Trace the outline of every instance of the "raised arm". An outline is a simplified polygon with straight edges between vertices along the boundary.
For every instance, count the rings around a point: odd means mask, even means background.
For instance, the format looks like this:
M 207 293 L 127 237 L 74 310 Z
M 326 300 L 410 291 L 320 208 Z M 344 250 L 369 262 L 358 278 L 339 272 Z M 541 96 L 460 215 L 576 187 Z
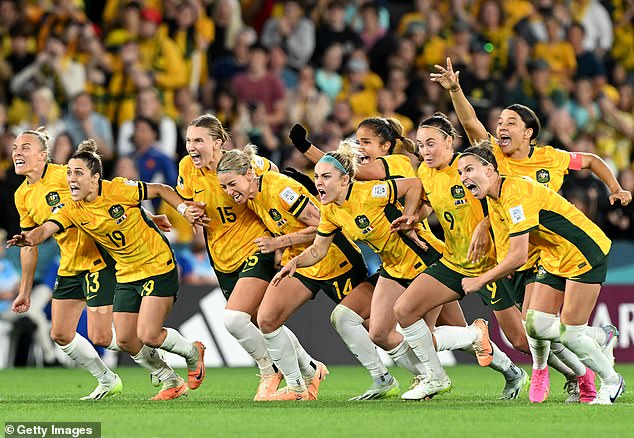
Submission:
M 295 124 L 291 129 L 289 133 L 289 137 L 295 148 L 304 154 L 311 162 L 316 163 L 324 156 L 324 152 L 310 143 L 306 138 L 307 134 L 306 130 L 303 126 L 299 124 Z
M 438 83 L 449 92 L 455 110 L 460 122 L 465 130 L 471 144 L 475 144 L 477 141 L 486 140 L 488 135 L 485 126 L 478 120 L 474 109 L 464 94 L 459 83 L 459 71 L 454 73 L 450 58 L 447 58 L 447 63 L 446 67 L 435 65 L 435 67 L 439 72 L 430 74 L 432 81 Z
M 462 283 L 463 290 L 468 294 L 476 292 L 482 287 L 494 281 L 504 277 L 512 273 L 528 261 L 529 240 L 529 233 L 524 233 L 519 235 L 513 236 L 509 238 L 510 247 L 506 257 L 500 263 L 490 270 L 478 277 L 472 278 L 463 278 Z
M 278 285 L 281 280 L 286 276 L 293 276 L 297 268 L 313 266 L 322 260 L 325 256 L 334 238 L 334 232 L 332 235 L 328 236 L 317 235 L 312 245 L 304 250 L 301 254 L 289 261 L 274 277 L 271 282 L 274 285 Z
M 581 155 L 581 164 L 580 168 L 589 169 L 608 186 L 610 191 L 609 200 L 612 205 L 618 200 L 624 206 L 628 205 L 632 200 L 632 196 L 631 192 L 624 190 L 608 166 L 600 157 L 592 153 L 574 153 L 578 156 Z M 575 169 L 574 163 L 569 168 Z

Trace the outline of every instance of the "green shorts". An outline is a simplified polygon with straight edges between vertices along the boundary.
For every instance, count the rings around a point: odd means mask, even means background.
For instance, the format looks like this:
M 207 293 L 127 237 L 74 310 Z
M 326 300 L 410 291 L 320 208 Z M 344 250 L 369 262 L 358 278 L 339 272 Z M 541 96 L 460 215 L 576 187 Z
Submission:
M 224 296 L 228 300 L 236 284 L 240 278 L 258 278 L 270 282 L 276 273 L 275 264 L 275 257 L 274 253 L 265 253 L 256 252 L 244 261 L 240 268 L 231 273 L 224 273 L 216 271 L 216 275 L 221 289 Z
M 589 271 L 579 276 L 567 278 L 568 280 L 578 282 L 590 284 L 602 284 L 606 279 L 608 267 L 608 256 L 606 256 L 599 264 L 595 266 Z
M 515 305 L 515 301 L 505 285 L 500 285 L 499 280 L 481 288 L 478 293 L 485 304 L 489 306 L 495 311 L 505 310 Z M 436 262 L 427 268 L 424 273 L 431 276 L 458 294 L 462 299 L 465 295 L 462 285 L 462 278 L 471 278 L 451 269 L 440 262 Z
M 515 305 L 521 309 L 523 304 L 526 286 L 536 281 L 536 269 L 533 268 L 514 272 L 510 279 L 505 277 L 496 281 L 497 287 L 497 291 L 498 300 L 501 296 L 498 290 L 502 289 L 505 291 L 504 295 L 510 297 Z M 491 302 L 487 302 L 483 297 L 483 301 L 488 305 L 491 305 Z M 492 292 L 490 286 L 487 291 Z M 498 310 L 505 310 L 503 309 L 495 309 Z
M 146 296 L 172 297 L 176 301 L 179 286 L 178 269 L 176 267 L 167 273 L 138 280 L 127 283 L 116 283 L 113 312 L 121 312 L 138 313 L 141 303 L 142 298 Z
M 337 304 L 341 302 L 357 285 L 366 280 L 367 276 L 367 267 L 361 258 L 361 263 L 355 262 L 349 270 L 345 273 L 333 278 L 325 280 L 318 280 L 307 277 L 296 272 L 294 276 L 304 284 L 312 293 L 314 299 L 319 290 L 323 290 L 329 298 Z
M 379 276 L 382 277 L 395 281 L 401 285 L 406 288 L 409 287 L 409 286 L 416 277 L 412 278 L 413 279 L 396 278 L 387 273 L 383 267 L 382 265 L 379 271 Z
M 565 289 L 566 279 L 562 277 L 547 272 L 543 266 L 539 265 L 536 273 L 534 282 L 538 283 L 545 284 L 564 293 Z
M 73 276 L 57 276 L 52 297 L 59 300 L 70 299 L 86 300 L 87 307 L 96 307 L 113 305 L 115 292 L 116 281 L 114 263 L 111 263 L 99 271 L 90 273 L 89 271 Z

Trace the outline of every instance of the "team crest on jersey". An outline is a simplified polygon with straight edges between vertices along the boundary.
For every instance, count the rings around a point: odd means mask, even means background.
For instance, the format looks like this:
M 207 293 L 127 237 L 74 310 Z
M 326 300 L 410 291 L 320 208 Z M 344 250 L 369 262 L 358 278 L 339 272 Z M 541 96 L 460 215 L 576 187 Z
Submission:
M 279 211 L 274 208 L 271 208 L 268 212 L 270 216 L 274 221 L 279 221 L 281 218 L 282 220 L 282 216 L 279 212 Z
M 60 201 L 61 200 L 60 195 L 56 192 L 49 192 L 46 196 L 46 201 L 49 206 L 53 206 L 57 205 Z
M 544 184 L 550 182 L 550 174 L 548 170 L 546 169 L 539 169 L 536 173 L 536 178 L 537 182 Z
M 453 198 L 457 199 L 461 199 L 465 197 L 465 194 L 464 187 L 460 185 L 455 185 L 451 187 L 451 194 Z
M 124 209 L 121 205 L 117 204 L 117 205 L 112 206 L 108 211 L 110 215 L 113 219 L 117 219 L 121 218 L 124 214 Z
M 373 228 L 370 224 L 370 220 L 364 215 L 359 215 L 355 218 L 355 222 L 358 227 L 362 230 L 362 234 L 367 234 L 373 230 Z

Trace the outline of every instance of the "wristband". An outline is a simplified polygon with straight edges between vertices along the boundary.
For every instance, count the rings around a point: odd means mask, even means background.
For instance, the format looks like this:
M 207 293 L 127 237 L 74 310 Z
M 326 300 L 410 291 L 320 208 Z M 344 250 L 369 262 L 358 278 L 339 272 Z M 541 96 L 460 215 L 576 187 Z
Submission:
M 177 210 L 183 217 L 186 211 L 188 207 L 186 203 L 182 203 L 177 206 Z

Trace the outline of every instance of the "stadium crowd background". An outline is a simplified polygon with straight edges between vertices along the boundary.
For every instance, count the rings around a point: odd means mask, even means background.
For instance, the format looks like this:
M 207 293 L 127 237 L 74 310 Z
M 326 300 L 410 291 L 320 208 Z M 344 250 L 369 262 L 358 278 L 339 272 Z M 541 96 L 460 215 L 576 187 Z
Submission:
M 106 166 L 106 177 L 118 176 L 176 185 L 178 160 L 186 153 L 184 135 L 189 122 L 204 111 L 214 113 L 233 134 L 228 148 L 255 142 L 261 153 L 282 168 L 288 165 L 310 173 L 310 163 L 290 145 L 287 134 L 293 123 L 306 125 L 313 143 L 325 150 L 335 149 L 340 139 L 354 134 L 358 121 L 378 114 L 399 119 L 413 139 L 418 121 L 438 111 L 446 112 L 459 127 L 447 93 L 429 80 L 429 73 L 449 56 L 460 75 L 461 86 L 484 123 L 494 132 L 500 110 L 511 103 L 521 103 L 535 110 L 544 127 L 537 142 L 573 151 L 595 152 L 607 161 L 625 190 L 634 191 L 633 147 L 634 135 L 634 4 L 629 0 L 419 0 L 415 1 L 303 0 L 170 0 L 32 1 L 0 0 L 0 241 L 20 231 L 12 195 L 22 181 L 13 171 L 11 148 L 17 132 L 45 125 L 52 136 L 52 161 L 65 164 L 79 142 L 89 136 L 97 141 Z M 572 173 L 561 190 L 565 196 L 605 230 L 610 238 L 634 240 L 634 206 L 609 206 L 607 188 L 587 170 Z M 146 207 L 168 214 L 175 228 L 171 236 L 182 270 L 182 282 L 189 284 L 216 284 L 199 232 L 197 238 L 180 216 L 158 204 Z M 19 250 L 1 254 L 0 313 L 7 312 L 19 281 Z M 56 243 L 41 246 L 37 281 L 53 286 L 55 274 Z M 458 147 L 466 147 L 464 134 Z

